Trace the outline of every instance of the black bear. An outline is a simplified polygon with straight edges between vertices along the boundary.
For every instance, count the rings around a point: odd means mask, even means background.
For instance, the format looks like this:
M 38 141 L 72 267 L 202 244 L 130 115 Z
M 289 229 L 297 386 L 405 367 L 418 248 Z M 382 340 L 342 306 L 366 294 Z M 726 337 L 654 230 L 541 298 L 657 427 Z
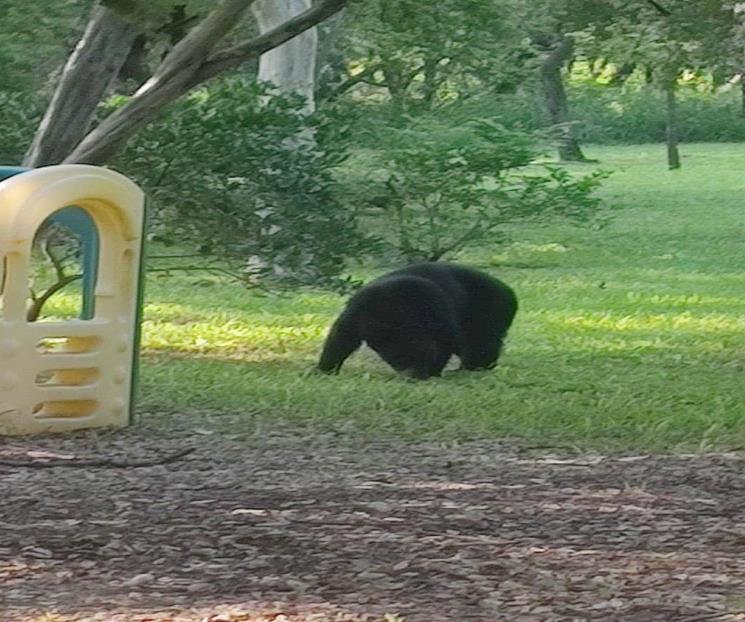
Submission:
M 389 273 L 371 282 L 352 296 L 344 310 L 332 326 L 325 342 L 318 366 L 323 372 L 338 372 L 345 360 L 364 342 L 395 370 L 407 376 L 423 379 L 439 375 L 453 353 L 461 359 L 461 369 L 473 370 L 492 368 L 499 357 L 504 338 L 517 310 L 517 299 L 512 289 L 502 282 L 474 269 L 452 264 L 429 262 L 412 265 Z

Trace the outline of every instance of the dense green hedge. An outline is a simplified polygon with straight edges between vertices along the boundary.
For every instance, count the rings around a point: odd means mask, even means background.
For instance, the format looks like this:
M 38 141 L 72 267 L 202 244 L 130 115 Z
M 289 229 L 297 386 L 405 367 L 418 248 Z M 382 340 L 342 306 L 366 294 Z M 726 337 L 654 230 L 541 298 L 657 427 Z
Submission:
M 0 91 L 0 126 L 2 133 L 2 139 L 0 139 L 0 165 L 20 165 L 24 155 L 33 137 L 34 132 L 40 121 L 43 111 L 41 98 L 36 99 L 20 94 Z
M 649 87 L 634 90 L 590 85 L 574 85 L 568 91 L 572 118 L 576 121 L 577 135 L 581 142 L 603 144 L 629 144 L 664 141 L 666 124 L 665 104 L 659 91 Z M 716 94 L 681 88 L 678 93 L 679 138 L 684 142 L 724 142 L 745 140 L 745 117 L 742 113 L 739 89 Z M 506 126 L 537 130 L 549 126 L 540 95 L 526 92 L 518 95 L 504 96 L 493 102 L 479 102 L 478 107 L 491 107 Z
M 633 144 L 665 141 L 666 120 L 665 104 L 661 93 L 650 86 L 627 88 L 582 84 L 569 86 L 568 93 L 572 118 L 576 121 L 577 135 L 582 143 L 611 144 Z M 678 93 L 679 139 L 683 142 L 728 142 L 745 140 L 745 117 L 742 113 L 739 87 L 718 94 L 682 87 Z M 456 129 L 470 120 L 486 117 L 496 119 L 511 130 L 544 131 L 551 126 L 540 93 L 526 89 L 518 94 L 476 97 L 444 107 L 424 116 L 435 118 L 441 126 L 449 126 Z M 369 134 L 360 138 L 362 146 L 374 148 L 387 138 L 380 133 L 380 127 L 389 127 L 408 122 L 389 107 L 372 104 L 361 117 L 360 134 Z M 421 111 L 413 112 L 412 117 L 421 119 Z
M 649 88 L 626 92 L 622 89 L 583 86 L 570 89 L 572 116 L 578 120 L 578 135 L 582 141 L 596 143 L 627 143 L 656 142 L 665 140 L 666 115 L 664 101 L 659 91 Z M 721 142 L 745 140 L 745 117 L 742 113 L 739 88 L 716 95 L 682 87 L 678 92 L 679 139 L 684 142 Z
M 665 141 L 665 108 L 661 93 L 649 86 L 625 88 L 584 83 L 569 86 L 569 96 L 572 116 L 576 123 L 578 138 L 585 143 L 610 144 L 631 144 Z M 745 118 L 740 91 L 737 86 L 728 91 L 714 94 L 686 87 L 679 89 L 679 129 L 681 142 L 728 142 L 745 140 Z M 489 117 L 499 119 L 507 128 L 534 131 L 544 130 L 550 125 L 540 94 L 527 90 L 515 95 L 483 96 L 449 106 L 433 113 L 439 124 L 455 128 L 472 119 Z M 4 164 L 18 164 L 43 111 L 43 101 L 0 91 L 0 124 L 3 128 L 4 139 L 0 143 L 0 162 Z M 354 105 L 359 146 L 376 148 L 387 139 L 379 133 L 381 126 L 389 128 L 409 125 L 411 118 L 405 118 L 385 105 L 376 104 L 366 105 Z

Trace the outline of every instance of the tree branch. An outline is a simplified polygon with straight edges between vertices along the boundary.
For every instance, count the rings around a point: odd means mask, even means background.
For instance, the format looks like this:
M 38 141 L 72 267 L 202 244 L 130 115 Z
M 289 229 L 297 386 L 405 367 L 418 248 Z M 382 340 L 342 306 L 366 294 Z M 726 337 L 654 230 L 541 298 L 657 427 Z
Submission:
M 192 82 L 193 86 L 211 78 L 227 70 L 231 69 L 280 45 L 338 12 L 346 5 L 347 0 L 322 0 L 322 1 L 279 26 L 259 36 L 216 53 L 205 62 L 201 66 L 195 74 Z
M 82 278 L 82 274 L 67 275 L 65 271 L 64 260 L 56 256 L 52 249 L 52 242 L 51 238 L 47 238 L 43 243 L 42 251 L 54 268 L 57 281 L 50 286 L 39 297 L 31 290 L 31 297 L 32 303 L 27 312 L 27 321 L 31 322 L 37 320 L 43 307 L 50 298 L 56 293 L 64 288 L 71 283 Z
M 33 302 L 27 312 L 27 321 L 32 322 L 37 320 L 45 303 L 56 293 L 71 283 L 83 277 L 82 274 L 75 274 L 66 276 L 49 287 L 44 293 L 37 297 L 33 297 Z
M 160 84 L 176 80 L 188 81 L 188 76 L 196 73 L 214 46 L 235 26 L 236 22 L 255 0 L 224 0 L 221 4 L 174 46 L 149 80 L 135 93 L 135 97 L 156 87 Z
M 171 266 L 151 268 L 147 268 L 147 273 L 153 273 L 162 272 L 166 273 L 175 272 L 204 272 L 218 276 L 226 276 L 238 282 L 248 282 L 253 275 L 249 273 L 242 273 L 220 267 L 207 265 L 185 265 L 183 266 Z
M 672 15 L 672 12 L 668 9 L 659 4 L 656 0 L 647 0 L 648 4 L 654 7 L 659 13 L 663 15 L 668 16 Z
M 274 29 L 242 44 L 236 45 L 210 55 L 211 48 L 235 23 L 236 17 L 243 13 L 254 0 L 223 0 L 219 7 L 174 47 L 150 80 L 145 83 L 126 104 L 106 118 L 65 158 L 64 163 L 80 163 L 99 164 L 113 156 L 129 137 L 155 117 L 164 106 L 174 101 L 199 84 L 227 70 L 231 69 L 276 47 L 317 24 L 343 8 L 348 0 L 325 0 Z

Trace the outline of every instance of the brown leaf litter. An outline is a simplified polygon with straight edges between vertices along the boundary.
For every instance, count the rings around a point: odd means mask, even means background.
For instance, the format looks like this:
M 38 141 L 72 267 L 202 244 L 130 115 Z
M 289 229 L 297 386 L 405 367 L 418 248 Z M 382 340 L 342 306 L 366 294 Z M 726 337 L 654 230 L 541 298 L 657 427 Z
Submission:
M 579 620 L 684 622 L 745 620 L 745 457 L 737 454 L 672 456 L 574 457 L 522 451 L 502 442 L 478 442 L 445 447 L 434 444 L 375 443 L 356 445 L 326 437 L 275 433 L 244 443 L 201 431 L 162 434 L 140 427 L 115 434 L 84 433 L 57 437 L 0 440 L 0 621 L 5 622 L 382 622 L 495 621 L 538 622 Z M 24 462 L 80 460 L 79 468 L 31 468 Z M 193 449 L 176 460 L 157 461 Z

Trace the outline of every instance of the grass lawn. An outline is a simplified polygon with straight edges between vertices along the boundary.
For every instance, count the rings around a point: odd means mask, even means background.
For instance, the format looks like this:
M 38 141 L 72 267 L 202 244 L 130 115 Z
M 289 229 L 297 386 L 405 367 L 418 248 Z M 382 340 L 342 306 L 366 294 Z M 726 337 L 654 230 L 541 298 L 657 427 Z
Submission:
M 562 225 L 532 226 L 513 230 L 514 244 L 472 253 L 461 260 L 487 269 L 515 287 L 522 304 L 498 370 L 481 373 L 452 373 L 428 382 L 413 382 L 398 378 L 370 353 L 358 352 L 336 378 L 309 374 L 328 326 L 344 304 L 340 296 L 311 292 L 289 297 L 259 297 L 236 286 L 184 278 L 149 278 L 145 314 L 141 409 L 147 417 L 161 417 L 166 425 L 171 412 L 193 412 L 197 424 L 205 421 L 241 436 L 278 425 L 308 428 L 363 440 L 385 437 L 438 440 L 510 437 L 532 444 L 573 446 L 604 451 L 636 451 L 734 448 L 745 444 L 745 207 L 745 144 L 683 145 L 683 170 L 667 171 L 661 145 L 586 148 L 586 152 L 612 173 L 602 192 L 616 212 L 611 226 L 597 232 Z

